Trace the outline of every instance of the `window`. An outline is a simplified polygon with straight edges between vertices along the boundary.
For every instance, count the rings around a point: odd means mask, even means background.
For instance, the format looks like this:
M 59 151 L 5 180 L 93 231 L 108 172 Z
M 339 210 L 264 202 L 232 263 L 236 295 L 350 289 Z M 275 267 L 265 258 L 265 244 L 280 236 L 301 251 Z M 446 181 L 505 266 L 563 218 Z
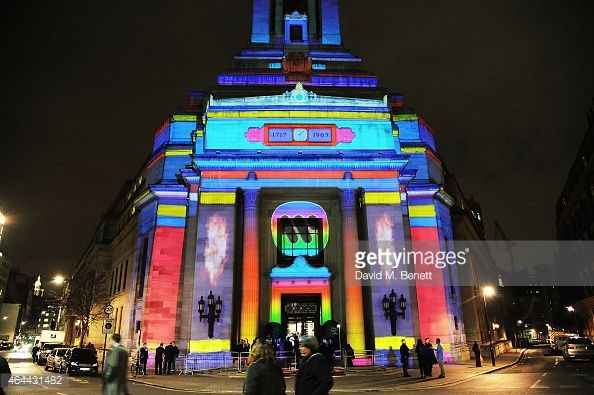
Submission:
M 284 216 L 278 219 L 277 234 L 278 258 L 278 262 L 288 264 L 292 263 L 295 257 L 302 256 L 307 257 L 308 263 L 320 265 L 323 264 L 323 241 L 322 220 L 314 216 L 310 216 L 306 218 L 299 216 L 291 218 Z

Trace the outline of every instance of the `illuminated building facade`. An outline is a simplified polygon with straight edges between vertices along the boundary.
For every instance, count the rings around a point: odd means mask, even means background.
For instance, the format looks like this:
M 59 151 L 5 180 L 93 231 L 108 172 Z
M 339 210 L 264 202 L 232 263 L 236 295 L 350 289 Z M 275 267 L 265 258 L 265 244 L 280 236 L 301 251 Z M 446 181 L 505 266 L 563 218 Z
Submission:
M 242 338 L 262 337 L 273 322 L 289 334 L 294 332 L 320 334 L 324 323 L 341 324 L 342 345 L 348 343 L 356 350 L 397 348 L 401 338 L 411 339 L 440 337 L 448 355 L 455 360 L 467 355 L 455 269 L 435 270 L 431 287 L 410 281 L 403 285 L 366 285 L 357 277 L 354 262 L 361 240 L 372 246 L 389 245 L 394 249 L 414 248 L 452 249 L 451 198 L 442 188 L 442 164 L 436 152 L 433 131 L 415 111 L 403 106 L 403 98 L 377 86 L 376 76 L 362 69 L 361 60 L 342 47 L 337 0 L 255 0 L 250 45 L 234 58 L 234 67 L 220 74 L 214 90 L 190 93 L 188 104 L 166 120 L 155 133 L 153 152 L 145 170 L 145 190 L 134 202 L 139 216 L 138 258 L 133 276 L 144 291 L 134 299 L 132 318 L 148 347 L 175 339 L 186 351 L 228 350 Z M 391 333 L 390 320 L 385 320 L 381 299 L 392 290 L 406 299 L 406 318 L 397 320 L 397 337 Z M 223 304 L 210 339 L 207 321 L 197 309 L 210 293 Z

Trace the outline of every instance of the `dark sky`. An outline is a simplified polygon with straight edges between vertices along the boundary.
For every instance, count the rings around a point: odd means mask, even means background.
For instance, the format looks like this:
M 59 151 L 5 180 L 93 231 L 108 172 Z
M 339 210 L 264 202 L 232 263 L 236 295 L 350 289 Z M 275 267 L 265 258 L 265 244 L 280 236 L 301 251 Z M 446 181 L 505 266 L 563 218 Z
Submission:
M 48 282 L 55 274 L 66 274 L 86 249 L 100 218 L 126 179 L 135 174 L 150 152 L 154 130 L 184 102 L 189 91 L 204 90 L 215 84 L 217 73 L 231 66 L 232 58 L 248 43 L 251 29 L 252 1 L 71 1 L 7 1 L 0 4 L 0 121 L 0 209 L 9 217 L 0 251 L 17 269 Z M 510 239 L 555 239 L 555 205 L 587 127 L 586 115 L 594 94 L 594 2 L 587 0 L 529 1 L 451 1 L 339 0 L 343 44 L 363 60 L 364 68 L 378 75 L 379 85 L 405 96 L 405 105 L 413 107 L 435 129 L 438 151 L 450 171 L 455 174 L 465 193 L 481 203 L 489 239 L 495 237 L 493 221 L 499 221 Z

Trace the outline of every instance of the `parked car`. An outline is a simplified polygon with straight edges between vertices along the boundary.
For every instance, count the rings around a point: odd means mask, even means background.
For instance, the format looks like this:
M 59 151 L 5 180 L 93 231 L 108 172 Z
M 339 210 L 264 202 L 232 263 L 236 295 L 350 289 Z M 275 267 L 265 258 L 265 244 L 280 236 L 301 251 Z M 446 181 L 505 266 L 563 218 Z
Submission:
M 0 350 L 9 350 L 14 348 L 14 344 L 12 342 L 2 341 L 4 342 L 0 342 Z
M 594 362 L 594 345 L 590 339 L 586 337 L 573 337 L 568 339 L 563 347 L 563 357 L 565 361 L 570 361 L 574 359 L 587 359 Z
M 64 356 L 68 349 L 68 348 L 59 347 L 51 350 L 47 357 L 46 365 L 45 366 L 45 370 L 49 370 L 51 368 L 54 372 L 57 371 L 61 372 L 62 360 Z
M 56 348 L 63 347 L 64 345 L 60 343 L 44 343 L 41 348 L 38 352 L 38 358 L 37 362 L 39 366 L 46 364 L 48 356 L 51 351 L 52 350 Z
M 98 362 L 97 357 L 93 349 L 87 348 L 69 348 L 62 360 L 60 371 L 65 371 L 68 375 L 85 374 L 98 375 Z

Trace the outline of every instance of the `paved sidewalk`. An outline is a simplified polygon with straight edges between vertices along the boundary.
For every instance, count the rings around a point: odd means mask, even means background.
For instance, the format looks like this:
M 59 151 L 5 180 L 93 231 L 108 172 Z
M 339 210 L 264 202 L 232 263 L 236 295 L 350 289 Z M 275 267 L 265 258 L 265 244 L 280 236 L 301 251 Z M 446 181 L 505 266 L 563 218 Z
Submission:
M 526 351 L 525 349 L 512 349 L 496 357 L 496 366 L 492 366 L 490 356 L 486 356 L 482 368 L 475 367 L 474 359 L 465 362 L 445 365 L 446 377 L 439 379 L 439 365 L 433 365 L 433 376 L 425 379 L 420 378 L 419 369 L 409 369 L 410 378 L 403 377 L 402 369 L 392 368 L 378 368 L 374 370 L 350 370 L 344 375 L 334 377 L 334 386 L 331 392 L 348 392 L 352 393 L 379 392 L 390 392 L 396 389 L 416 389 L 446 387 L 469 380 L 478 375 L 485 374 L 511 366 L 519 362 Z M 241 394 L 245 373 L 240 373 L 232 369 L 225 372 L 212 372 L 181 375 L 177 372 L 171 375 L 157 376 L 151 372 L 146 376 L 140 376 L 134 379 L 130 376 L 130 385 L 141 384 L 172 389 L 176 391 L 231 394 Z M 287 385 L 287 393 L 292 395 L 295 377 L 287 376 L 285 380 Z

